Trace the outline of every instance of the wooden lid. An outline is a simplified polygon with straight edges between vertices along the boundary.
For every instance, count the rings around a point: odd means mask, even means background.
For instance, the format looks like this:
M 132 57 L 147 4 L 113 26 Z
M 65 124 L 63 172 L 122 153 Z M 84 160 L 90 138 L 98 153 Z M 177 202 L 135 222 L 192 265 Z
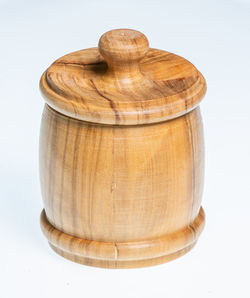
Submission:
M 116 29 L 103 34 L 100 39 L 98 48 L 91 48 L 71 53 L 60 58 L 53 63 L 42 76 L 40 84 L 41 90 L 48 105 L 57 111 L 73 118 L 96 123 L 123 125 L 132 125 L 152 123 L 168 120 L 184 114 L 196 107 L 206 92 L 206 84 L 202 75 L 190 62 L 179 56 L 165 51 L 149 48 L 148 40 L 143 34 L 137 31 L 128 29 Z

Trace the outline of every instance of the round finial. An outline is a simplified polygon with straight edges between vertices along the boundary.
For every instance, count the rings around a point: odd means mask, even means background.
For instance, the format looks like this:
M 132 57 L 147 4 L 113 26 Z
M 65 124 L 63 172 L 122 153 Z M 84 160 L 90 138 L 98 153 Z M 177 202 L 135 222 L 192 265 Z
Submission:
M 142 59 L 148 50 L 149 46 L 148 40 L 145 35 L 138 31 L 129 29 L 118 29 L 112 30 L 107 32 L 102 35 L 99 41 L 99 50 L 102 55 L 110 67 L 117 65 L 122 64 L 122 65 L 131 64 L 138 62 Z

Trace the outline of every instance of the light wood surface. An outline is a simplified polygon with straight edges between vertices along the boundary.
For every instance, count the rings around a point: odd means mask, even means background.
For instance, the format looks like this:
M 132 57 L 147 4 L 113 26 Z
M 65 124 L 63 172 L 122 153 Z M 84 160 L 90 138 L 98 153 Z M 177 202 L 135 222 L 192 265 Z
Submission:
M 184 114 L 198 105 L 206 90 L 206 85 L 203 77 L 192 64 L 183 58 L 171 53 L 155 49 L 148 49 L 148 43 L 146 37 L 137 31 L 127 30 L 114 30 L 103 35 L 100 40 L 99 48 L 92 48 L 75 52 L 67 55 L 54 62 L 43 75 L 40 86 L 46 101 L 51 107 L 65 115 L 82 120 L 106 124 L 132 125 L 152 123 L 168 120 Z
M 41 186 L 45 209 L 40 216 L 42 229 L 52 248 L 59 254 L 69 259 L 82 264 L 110 268 L 129 268 L 155 265 L 179 257 L 191 249 L 196 242 L 204 226 L 204 211 L 200 208 L 203 186 L 203 166 L 204 160 L 202 123 L 198 104 L 205 92 L 205 81 L 193 65 L 182 58 L 163 51 L 148 49 L 148 41 L 144 35 L 136 31 L 122 29 L 109 32 L 103 35 L 99 42 L 99 53 L 96 48 L 84 50 L 67 55 L 57 60 L 43 75 L 41 81 L 41 89 L 46 99 L 41 128 L 40 147 L 40 170 Z

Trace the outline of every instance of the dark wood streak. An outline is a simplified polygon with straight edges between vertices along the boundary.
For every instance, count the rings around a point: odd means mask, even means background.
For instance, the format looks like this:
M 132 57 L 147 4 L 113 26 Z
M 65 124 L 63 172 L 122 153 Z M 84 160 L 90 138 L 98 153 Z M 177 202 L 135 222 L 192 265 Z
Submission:
M 54 186 L 53 188 L 55 177 L 55 173 L 56 161 L 55 157 L 57 153 L 56 150 L 56 142 L 58 126 L 57 124 L 58 122 L 58 118 L 53 115 L 52 116 L 52 120 L 54 127 L 55 125 L 55 130 L 52 130 L 50 129 L 52 139 L 51 142 L 51 147 L 49 151 L 51 151 L 49 159 L 49 171 L 48 188 L 49 198 L 52 212 L 53 213 L 49 215 L 52 216 L 53 223 L 57 222 L 56 221 L 54 216 L 56 213 L 54 210 Z
M 89 196 L 88 209 L 88 230 L 91 231 L 92 229 L 92 207 L 93 203 L 92 201 L 93 197 L 91 196 Z M 91 130 L 92 125 L 87 124 L 86 127 L 86 133 L 84 139 L 84 153 L 82 154 L 86 154 L 85 151 L 88 146 L 87 145 L 87 137 Z M 90 184 L 90 181 L 87 181 L 88 185 Z M 85 165 L 83 162 L 83 166 L 85 167 Z M 90 236 L 92 237 L 91 233 Z M 83 168 L 82 171 L 84 170 Z M 87 184 L 86 187 L 87 189 Z M 86 184 L 86 181 L 85 182 Z M 84 188 L 84 185 L 83 186 Z
M 191 176 L 192 178 L 191 182 L 192 196 L 192 202 L 191 206 L 190 217 L 189 221 L 192 222 L 193 218 L 194 205 L 195 201 L 196 187 L 196 183 L 195 179 L 196 175 L 195 171 L 196 169 L 195 158 L 194 145 L 193 134 L 192 121 L 190 121 L 190 113 L 189 113 L 185 115 L 185 119 L 187 126 L 189 137 L 191 149 L 192 170 Z
M 83 67 L 88 66 L 105 66 L 106 64 L 107 63 L 103 61 L 92 63 L 82 63 L 84 62 L 80 63 L 78 62 L 77 64 L 75 61 L 75 63 L 71 61 L 72 62 L 54 62 L 53 65 L 57 65 L 61 66 L 59 65 L 66 66 L 64 65 L 73 66 L 78 66 L 82 67 L 83 65 Z
M 46 89 L 42 82 L 44 77 L 46 83 L 51 89 L 52 90 L 59 95 L 63 96 L 62 97 L 66 94 L 65 91 L 64 89 L 64 91 L 54 84 L 50 78 L 50 76 L 48 73 L 48 71 L 46 71 L 42 77 L 40 81 L 40 86 L 41 90 L 44 90 L 46 96 L 47 94 Z M 74 110 L 74 115 L 77 115 L 78 112 L 77 111 L 76 105 L 73 100 L 77 98 L 73 96 L 67 100 L 68 104 L 71 105 L 73 112 Z M 50 108 L 56 111 L 55 108 L 56 107 L 51 106 L 51 102 L 49 101 L 48 100 L 47 104 Z
M 63 195 L 64 187 L 65 167 L 66 155 L 66 151 L 68 143 L 69 129 L 70 118 L 67 118 L 66 125 L 65 143 L 63 149 L 62 167 L 63 168 L 61 176 L 61 190 L 60 197 L 61 199 L 59 203 L 59 212 L 61 224 L 62 229 L 64 232 L 64 225 L 63 220 L 62 209 L 64 194 Z
M 120 116 L 118 111 L 117 110 L 113 101 L 109 98 L 103 95 L 98 89 L 94 83 L 93 80 L 90 80 L 97 93 L 103 98 L 107 100 L 109 102 L 110 106 L 114 112 L 115 113 L 116 123 L 114 124 L 119 124 L 120 120 Z
M 73 167 L 72 180 L 72 211 L 71 209 L 72 223 L 74 228 L 77 228 L 77 223 L 76 218 L 74 215 L 78 214 L 77 209 L 77 191 L 76 193 L 77 186 L 78 168 L 78 164 L 79 144 L 79 132 L 81 128 L 81 124 L 80 123 L 76 123 L 76 128 L 75 141 L 73 146 L 74 150 L 73 161 L 72 169 Z
M 90 177 L 89 186 L 91 190 L 90 197 L 89 214 L 93 215 L 93 211 L 95 204 L 95 186 L 94 181 L 96 181 L 95 176 L 96 178 L 97 170 L 97 169 L 99 161 L 98 157 L 100 152 L 102 138 L 95 138 L 95 143 L 94 145 L 96 149 L 97 147 L 97 151 L 95 154 L 96 158 L 94 158 L 94 162 L 95 161 L 92 165 L 92 168 Z M 92 227 L 92 221 L 90 217 L 90 224 Z M 91 229 L 90 230 L 91 232 Z
M 116 162 L 115 157 L 116 157 L 115 148 L 115 127 L 113 127 L 112 130 L 113 137 L 112 144 L 112 159 L 111 157 L 112 163 L 112 170 L 111 174 L 112 176 L 112 181 L 111 179 L 112 186 L 115 182 L 115 176 L 116 178 L 115 167 Z M 115 224 L 116 221 L 115 216 L 116 218 L 115 212 L 116 208 L 115 201 L 115 192 L 116 192 L 115 190 L 111 192 L 111 198 L 110 198 L 112 201 L 112 220 Z M 112 230 L 113 237 L 115 238 L 116 231 L 115 230 L 115 225 L 113 225 Z

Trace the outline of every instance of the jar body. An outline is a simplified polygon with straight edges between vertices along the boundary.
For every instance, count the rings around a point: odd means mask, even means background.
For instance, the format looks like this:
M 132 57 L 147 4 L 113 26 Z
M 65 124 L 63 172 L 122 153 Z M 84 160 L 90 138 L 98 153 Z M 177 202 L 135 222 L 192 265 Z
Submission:
M 84 264 L 118 268 L 143 266 L 163 262 L 163 257 L 176 255 L 194 244 L 204 225 L 204 214 L 200 208 L 203 186 L 203 138 L 202 123 L 199 108 L 175 119 L 151 125 L 125 126 L 114 126 L 95 124 L 73 119 L 58 113 L 45 105 L 41 129 L 40 144 L 40 171 L 41 187 L 45 210 L 41 218 L 42 228 L 53 248 L 62 255 Z

